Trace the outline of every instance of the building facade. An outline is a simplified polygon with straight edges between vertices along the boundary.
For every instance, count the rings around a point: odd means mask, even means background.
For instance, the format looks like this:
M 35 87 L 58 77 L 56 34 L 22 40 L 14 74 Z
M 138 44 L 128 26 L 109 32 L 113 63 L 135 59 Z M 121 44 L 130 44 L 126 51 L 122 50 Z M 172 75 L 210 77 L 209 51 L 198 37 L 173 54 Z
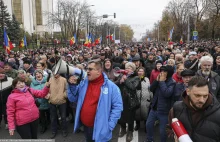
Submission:
M 47 26 L 47 19 L 48 19 L 45 13 L 48 12 L 53 12 L 53 0 L 3 0 L 9 11 L 10 15 L 14 14 L 16 18 L 23 28 L 30 34 L 34 33 L 39 35 L 43 35 L 45 32 L 52 33 L 53 29 Z

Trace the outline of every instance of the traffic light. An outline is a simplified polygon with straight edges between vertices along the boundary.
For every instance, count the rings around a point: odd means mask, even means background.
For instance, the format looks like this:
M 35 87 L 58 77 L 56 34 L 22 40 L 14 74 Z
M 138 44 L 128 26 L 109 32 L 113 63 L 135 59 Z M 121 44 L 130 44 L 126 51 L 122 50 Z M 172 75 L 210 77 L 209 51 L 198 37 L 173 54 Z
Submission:
M 114 18 L 116 18 L 116 13 L 114 13 Z
M 104 17 L 102 18 L 108 18 L 108 15 L 106 14 L 102 16 Z

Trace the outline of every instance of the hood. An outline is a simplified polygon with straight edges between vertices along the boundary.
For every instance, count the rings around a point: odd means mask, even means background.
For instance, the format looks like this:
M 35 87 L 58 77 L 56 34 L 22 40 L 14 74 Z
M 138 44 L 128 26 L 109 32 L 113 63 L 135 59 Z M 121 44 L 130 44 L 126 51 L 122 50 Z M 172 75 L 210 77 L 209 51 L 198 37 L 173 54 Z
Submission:
M 214 96 L 210 93 L 209 92 L 209 96 L 207 101 L 203 107 L 202 110 L 205 110 L 205 116 L 212 114 L 214 112 L 220 108 L 220 104 L 216 98 L 217 97 L 212 97 Z M 189 98 L 185 90 L 182 95 L 182 98 L 185 105 L 190 109 L 194 111 L 198 111 L 196 110 L 190 105 Z

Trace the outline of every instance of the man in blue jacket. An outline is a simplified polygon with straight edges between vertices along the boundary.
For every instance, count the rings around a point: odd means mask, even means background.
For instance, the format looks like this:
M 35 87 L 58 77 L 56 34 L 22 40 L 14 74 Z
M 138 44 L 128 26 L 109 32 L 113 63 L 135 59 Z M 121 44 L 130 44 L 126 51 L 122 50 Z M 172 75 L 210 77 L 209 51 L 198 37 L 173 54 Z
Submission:
M 166 65 L 168 66 L 162 66 L 160 69 L 160 73 L 157 78 L 152 84 L 150 87 L 150 91 L 153 92 L 154 96 L 152 101 L 151 110 L 148 117 L 146 124 L 147 136 L 147 142 L 153 142 L 154 134 L 153 136 L 154 128 L 154 124 L 156 120 L 159 120 L 160 130 L 160 136 L 161 142 L 166 142 L 167 137 L 165 128 L 168 123 L 168 118 L 169 110 L 171 109 L 173 93 L 174 93 L 175 82 L 172 78 L 172 76 L 174 72 L 174 68 L 172 66 Z
M 80 70 L 75 68 L 74 73 L 71 74 L 79 74 L 82 78 L 78 85 L 72 91 L 72 93 L 68 93 L 68 97 L 71 102 L 76 102 L 77 106 L 74 127 L 74 133 L 78 130 L 80 126 L 84 126 L 85 137 L 87 142 L 105 142 L 109 141 L 112 137 L 112 132 L 116 125 L 119 118 L 120 118 L 123 107 L 121 95 L 119 88 L 111 81 L 108 78 L 102 71 L 102 65 L 100 60 L 93 60 L 88 63 L 87 72 L 87 77 L 85 78 L 82 77 L 84 73 Z

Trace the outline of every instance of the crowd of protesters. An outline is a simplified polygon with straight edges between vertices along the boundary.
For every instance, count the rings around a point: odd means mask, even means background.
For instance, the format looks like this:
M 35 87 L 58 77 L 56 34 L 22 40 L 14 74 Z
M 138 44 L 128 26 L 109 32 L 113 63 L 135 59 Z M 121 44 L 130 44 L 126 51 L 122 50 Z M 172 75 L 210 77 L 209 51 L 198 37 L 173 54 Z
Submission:
M 214 134 L 207 133 L 199 131 L 199 127 L 206 128 L 204 122 L 211 121 L 219 126 L 220 122 L 211 117 L 206 121 L 209 115 L 217 115 L 213 112 L 220 111 L 220 77 L 220 43 L 217 41 L 202 41 L 195 43 L 185 44 L 153 43 L 155 42 L 146 43 L 114 44 L 106 46 L 97 46 L 89 48 L 81 46 L 49 48 L 42 47 L 38 49 L 31 49 L 19 51 L 11 51 L 10 54 L 0 53 L 0 117 L 0 127 L 3 126 L 2 119 L 4 119 L 5 129 L 9 130 L 10 135 L 14 134 L 15 129 L 23 139 L 36 139 L 38 124 L 41 126 L 40 133 L 47 131 L 49 124 L 51 127 L 51 138 L 55 138 L 57 134 L 58 129 L 62 129 L 63 138 L 67 136 L 67 120 L 75 124 L 74 131 L 77 132 L 85 131 L 87 141 L 109 141 L 113 135 L 108 132 L 112 132 L 117 122 L 120 126 L 120 130 L 119 137 L 126 135 L 126 141 L 132 141 L 133 137 L 133 131 L 139 130 L 141 123 L 146 126 L 145 130 L 146 134 L 146 142 L 154 142 L 154 128 L 157 123 L 159 128 L 161 142 L 166 142 L 167 137 L 171 135 L 167 126 L 173 116 L 173 111 L 182 109 L 174 102 L 183 101 L 187 106 L 192 105 L 193 111 L 188 113 L 195 113 L 192 117 L 192 126 L 187 122 L 186 126 L 190 127 L 189 135 L 194 141 L 198 141 L 202 139 L 197 137 L 203 135 L 204 139 L 217 142 L 219 139 L 220 131 L 219 127 L 214 127 Z M 112 87 L 115 92 L 113 96 L 118 98 L 109 104 L 113 106 L 102 112 L 107 113 L 116 112 L 112 114 L 103 114 L 99 112 L 99 103 L 99 96 L 95 96 L 97 99 L 87 97 L 87 91 L 92 91 L 94 95 L 106 93 L 99 90 L 107 82 L 113 82 L 113 84 L 107 84 L 109 91 Z M 87 101 L 96 103 L 95 109 L 89 108 L 89 111 L 94 111 L 100 118 L 107 119 L 99 122 L 112 121 L 103 131 L 110 131 L 97 134 L 94 128 L 101 129 L 100 126 L 95 125 L 97 117 L 88 115 L 88 118 L 82 117 L 85 116 L 89 106 L 84 104 Z M 202 102 L 194 103 L 194 98 L 188 94 L 193 94 L 191 88 L 196 85 L 198 87 L 207 86 L 208 92 L 210 92 L 208 102 L 201 106 Z M 68 65 L 81 70 L 81 73 L 54 73 L 55 67 L 60 58 L 64 60 Z M 211 104 L 215 105 L 215 111 L 209 108 Z M 85 126 L 84 129 L 78 125 L 79 121 Z M 204 113 L 205 108 L 210 109 L 208 114 Z M 117 86 L 121 91 L 117 94 Z M 193 78 L 197 77 L 199 84 Z M 84 93 L 85 98 L 79 98 Z M 135 105 L 132 99 L 136 99 Z M 91 72 L 96 69 L 98 72 Z M 87 83 L 85 78 L 89 78 Z M 105 98 L 107 103 L 109 98 Z M 178 116 L 175 111 L 174 116 Z M 187 113 L 184 109 L 183 113 Z M 212 102 L 212 97 L 215 101 Z M 100 62 L 93 62 L 97 60 Z M 87 120 L 90 118 L 94 120 Z

